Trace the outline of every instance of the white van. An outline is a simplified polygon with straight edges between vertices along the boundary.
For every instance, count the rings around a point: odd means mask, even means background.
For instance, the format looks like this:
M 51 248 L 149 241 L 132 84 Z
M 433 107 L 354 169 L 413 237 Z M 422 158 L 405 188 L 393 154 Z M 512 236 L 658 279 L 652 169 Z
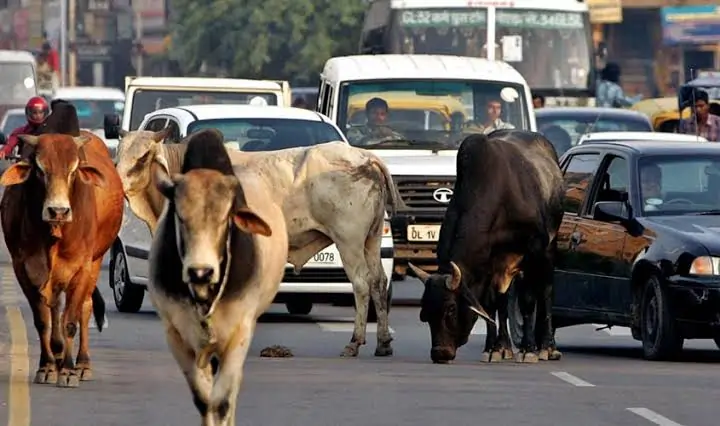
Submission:
M 436 264 L 436 246 L 444 213 L 451 198 L 456 174 L 456 157 L 459 144 L 468 132 L 489 131 L 501 122 L 519 129 L 537 130 L 532 108 L 530 89 L 523 76 L 507 63 L 479 58 L 436 55 L 389 55 L 361 55 L 331 58 L 326 63 L 321 75 L 317 110 L 331 118 L 346 135 L 352 145 L 371 150 L 385 161 L 393 177 L 404 204 L 391 222 L 394 239 L 395 261 L 395 279 L 404 277 L 409 261 L 430 271 Z
M 261 80 L 218 78 L 180 77 L 126 77 L 125 106 L 121 121 L 118 115 L 106 115 L 104 128 L 106 139 L 117 139 L 120 128 L 126 131 L 135 131 L 147 114 L 163 108 L 201 104 L 242 104 L 291 106 L 291 94 L 289 82 L 277 80 Z
M 15 50 L 0 50 L 0 117 L 9 109 L 14 108 L 24 108 L 29 99 L 38 95 L 36 72 L 36 63 L 35 58 L 30 52 Z

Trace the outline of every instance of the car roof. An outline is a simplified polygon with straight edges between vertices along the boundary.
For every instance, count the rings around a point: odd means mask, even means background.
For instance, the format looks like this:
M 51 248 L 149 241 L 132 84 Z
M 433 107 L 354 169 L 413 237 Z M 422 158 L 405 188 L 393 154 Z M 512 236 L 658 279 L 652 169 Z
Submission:
M 720 154 L 720 143 L 692 142 L 645 141 L 616 141 L 612 142 L 595 142 L 591 144 L 579 145 L 572 148 L 563 154 L 564 157 L 576 151 L 582 150 L 602 148 L 621 148 L 640 156 L 653 155 L 686 154 Z
M 172 115 L 178 111 L 183 111 L 192 115 L 195 120 L 201 120 L 231 118 L 266 118 L 289 119 L 316 121 L 329 121 L 321 117 L 320 113 L 302 108 L 297 108 L 278 106 L 258 106 L 244 105 L 222 104 L 204 104 L 202 105 L 192 105 L 160 109 L 150 113 L 153 115 L 165 114 Z
M 123 91 L 119 89 L 110 87 L 60 87 L 55 92 L 52 99 L 65 99 L 69 100 L 78 99 L 107 100 L 125 100 L 125 95 Z
M 647 116 L 637 111 L 617 108 L 597 107 L 543 107 L 535 110 L 536 118 L 544 118 L 542 117 L 552 118 L 577 116 L 588 117 L 590 116 L 595 117 L 599 116 L 617 117 L 636 118 L 641 119 L 644 121 L 649 121 Z
M 5 113 L 5 115 L 24 115 L 25 113 L 25 109 L 23 108 L 10 108 L 12 109 L 8 109 Z
M 508 63 L 480 58 L 445 55 L 413 54 L 377 54 L 375 55 L 357 55 L 334 57 L 327 60 L 322 71 L 322 77 L 335 82 L 342 81 L 384 80 L 403 79 L 425 79 L 489 81 L 494 81 L 527 85 L 524 77 Z
M 660 142 L 664 143 L 671 142 L 695 142 L 708 143 L 707 139 L 703 137 L 693 135 L 658 132 L 598 132 L 585 134 L 579 140 L 578 144 L 602 142 Z

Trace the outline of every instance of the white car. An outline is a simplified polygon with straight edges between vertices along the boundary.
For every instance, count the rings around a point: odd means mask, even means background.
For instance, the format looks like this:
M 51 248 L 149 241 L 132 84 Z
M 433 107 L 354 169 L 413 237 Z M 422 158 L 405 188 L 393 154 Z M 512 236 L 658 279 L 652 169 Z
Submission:
M 27 122 L 24 108 L 13 108 L 8 110 L 7 110 L 0 122 L 0 130 L 6 137 L 10 135 L 12 131 L 19 127 L 24 126 Z
M 706 138 L 693 135 L 658 132 L 599 132 L 584 134 L 578 142 L 578 145 L 596 142 L 635 142 L 639 141 L 672 142 L 709 142 Z
M 81 128 L 91 131 L 105 141 L 113 156 L 116 152 L 118 141 L 117 139 L 106 139 L 103 128 L 104 120 L 104 116 L 110 114 L 122 114 L 125 102 L 125 95 L 123 91 L 119 89 L 110 87 L 60 87 L 55 92 L 52 98 L 54 100 L 61 99 L 70 102 L 76 109 Z
M 216 128 L 225 135 L 227 145 L 247 151 L 260 151 L 275 133 L 278 128 L 290 129 L 294 136 L 286 141 L 286 148 L 311 145 L 332 141 L 347 141 L 341 131 L 324 115 L 304 109 L 271 106 L 221 105 L 196 105 L 161 109 L 146 115 L 138 129 L 157 131 L 168 126 L 172 128 L 172 134 L 164 143 L 176 143 L 193 131 L 208 128 Z M 314 303 L 333 303 L 349 306 L 353 305 L 353 288 L 346 275 L 337 250 L 334 244 L 317 254 L 304 266 L 299 275 L 295 275 L 289 265 L 275 302 L 285 304 L 291 314 L 309 314 Z M 116 242 L 111 249 L 109 283 L 113 290 L 115 304 L 120 312 L 136 312 L 141 308 L 148 279 L 148 256 L 152 238 L 147 225 L 134 215 L 126 203 L 125 218 Z M 390 284 L 393 265 L 393 244 L 389 223 L 386 222 L 382 244 L 382 263 Z M 306 134 L 306 141 L 300 141 L 297 135 Z M 251 138 L 246 136 L 250 130 L 253 134 Z M 390 298 L 392 286 L 387 290 Z M 309 131 L 301 133 L 303 127 Z

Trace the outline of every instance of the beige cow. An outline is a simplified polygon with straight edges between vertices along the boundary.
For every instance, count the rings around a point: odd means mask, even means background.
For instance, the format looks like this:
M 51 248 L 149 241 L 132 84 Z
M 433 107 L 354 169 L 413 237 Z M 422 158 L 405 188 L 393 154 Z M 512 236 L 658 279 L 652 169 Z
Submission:
M 251 174 L 234 175 L 229 159 L 217 158 L 226 156 L 221 134 L 214 130 L 202 130 L 188 148 L 189 155 L 198 144 L 214 143 L 203 136 L 215 137 L 216 156 L 205 155 L 183 174 L 166 175 L 164 169 L 158 169 L 156 187 L 169 201 L 158 221 L 150 255 L 150 276 L 148 288 L 153 303 L 165 326 L 168 344 L 187 381 L 204 426 L 235 426 L 236 403 L 242 380 L 244 364 L 259 316 L 271 305 L 283 277 L 288 251 L 288 237 L 281 207 L 269 199 L 269 189 L 262 180 Z
M 367 316 L 370 296 L 374 302 L 377 314 L 377 337 L 376 356 L 389 356 L 393 354 L 389 329 L 387 299 L 387 278 L 382 267 L 380 251 L 385 213 L 394 214 L 399 198 L 390 174 L 380 159 L 368 151 L 350 146 L 343 142 L 331 142 L 310 147 L 294 148 L 276 151 L 248 153 L 228 150 L 237 174 L 244 171 L 258 176 L 269 188 L 274 201 L 281 205 L 285 216 L 290 245 L 288 261 L 298 271 L 312 256 L 335 242 L 347 275 L 353 286 L 356 309 L 354 329 L 350 342 L 342 352 L 342 356 L 357 356 L 359 349 L 366 341 Z M 155 169 L 162 168 L 169 174 L 180 172 L 186 144 L 163 144 L 167 129 L 159 132 L 139 131 L 123 133 L 119 147 L 117 168 L 122 179 L 126 195 L 133 212 L 153 230 L 163 206 L 163 199 L 153 184 Z

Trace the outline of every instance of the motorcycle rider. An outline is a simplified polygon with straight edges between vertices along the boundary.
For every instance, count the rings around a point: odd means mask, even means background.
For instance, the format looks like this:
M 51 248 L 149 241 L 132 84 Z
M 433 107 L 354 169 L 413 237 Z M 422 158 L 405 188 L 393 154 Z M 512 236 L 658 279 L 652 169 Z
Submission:
M 25 109 L 27 124 L 18 128 L 14 129 L 8 138 L 7 143 L 0 152 L 0 159 L 4 159 L 11 154 L 16 145 L 18 147 L 18 152 L 22 155 L 23 143 L 18 139 L 18 135 L 26 134 L 31 135 L 39 135 L 41 127 L 49 114 L 49 106 L 46 100 L 40 96 L 34 96 L 27 103 Z

